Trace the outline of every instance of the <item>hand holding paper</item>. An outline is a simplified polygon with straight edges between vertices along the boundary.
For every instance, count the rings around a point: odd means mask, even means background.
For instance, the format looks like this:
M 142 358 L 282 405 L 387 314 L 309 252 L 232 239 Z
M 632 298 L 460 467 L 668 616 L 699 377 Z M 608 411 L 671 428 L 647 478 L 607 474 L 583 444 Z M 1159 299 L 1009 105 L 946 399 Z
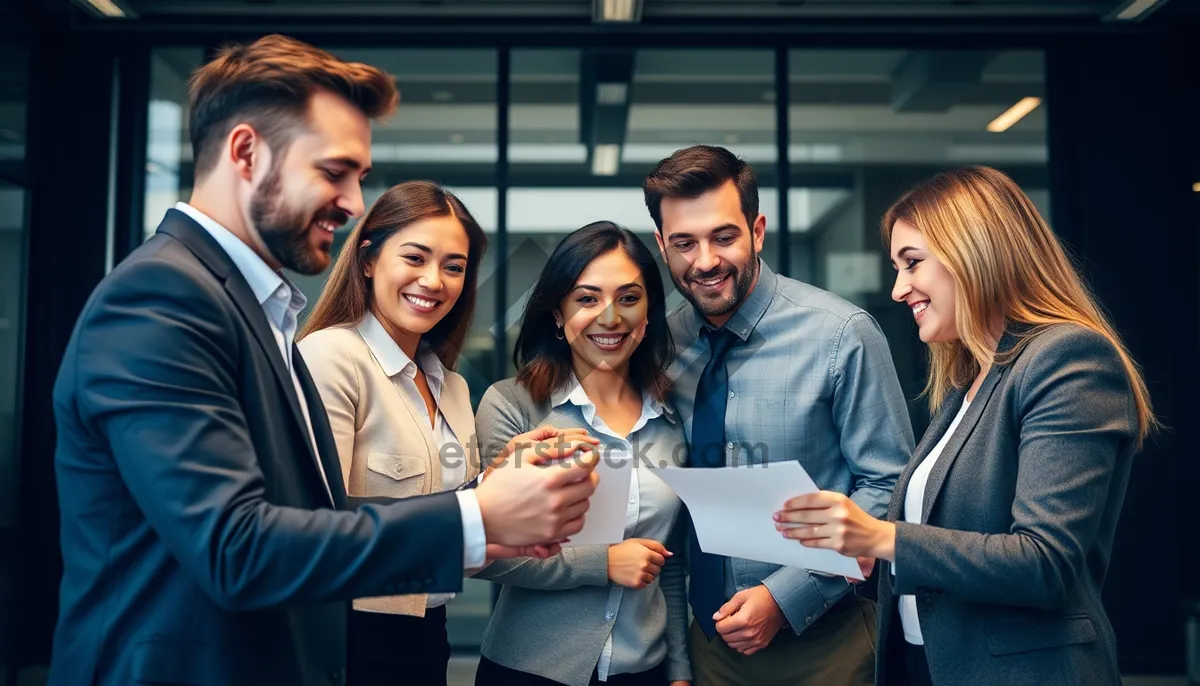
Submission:
M 590 500 L 590 506 L 581 530 L 570 538 L 562 547 L 575 547 L 589 545 L 608 545 L 620 543 L 624 538 L 632 472 L 634 464 L 629 454 L 625 452 L 611 451 L 599 458 L 594 471 L 599 477 L 599 482 Z
M 775 513 L 776 527 L 786 538 L 798 540 L 802 545 L 815 549 L 828 549 L 849 556 L 894 560 L 895 527 L 893 523 L 876 519 L 864 511 L 851 499 L 840 493 L 822 491 L 801 495 L 788 501 L 780 511 Z
M 701 549 L 708 553 L 798 567 L 859 580 L 863 577 L 856 560 L 832 550 L 797 545 L 778 534 L 773 516 L 796 494 L 815 493 L 819 490 L 799 462 L 778 462 L 762 466 L 706 469 L 664 468 L 643 471 L 661 478 L 683 500 L 691 515 Z

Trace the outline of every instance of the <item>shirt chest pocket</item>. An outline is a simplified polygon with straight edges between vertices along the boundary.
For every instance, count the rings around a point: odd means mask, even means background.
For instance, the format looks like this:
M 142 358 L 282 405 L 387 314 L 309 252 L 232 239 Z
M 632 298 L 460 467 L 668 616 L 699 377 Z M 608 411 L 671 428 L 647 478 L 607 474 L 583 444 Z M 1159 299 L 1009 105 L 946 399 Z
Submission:
M 368 454 L 365 487 L 367 496 L 407 497 L 426 493 L 425 484 L 428 467 L 427 460 L 424 456 L 373 452 Z

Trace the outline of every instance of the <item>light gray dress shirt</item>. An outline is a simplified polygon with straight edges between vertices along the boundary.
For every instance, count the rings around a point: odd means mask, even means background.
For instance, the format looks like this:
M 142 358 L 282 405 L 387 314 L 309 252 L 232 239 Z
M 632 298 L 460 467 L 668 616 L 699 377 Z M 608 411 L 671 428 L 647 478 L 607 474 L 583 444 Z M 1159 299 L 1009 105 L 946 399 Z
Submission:
M 845 493 L 873 517 L 884 518 L 898 477 L 914 450 L 914 438 L 906 404 L 887 343 L 875 320 L 863 310 L 837 296 L 807 284 L 777 275 L 761 260 L 757 285 L 725 325 L 741 340 L 727 353 L 728 393 L 725 421 L 726 466 L 763 466 L 782 461 L 799 461 L 821 489 Z M 797 568 L 727 557 L 725 564 L 726 597 L 761 584 L 768 588 L 792 629 L 799 634 L 851 589 L 846 580 Z M 668 371 L 674 382 L 672 397 L 690 439 L 695 396 L 701 372 L 711 356 L 706 337 L 700 336 L 708 321 L 687 302 L 667 315 L 678 356 Z

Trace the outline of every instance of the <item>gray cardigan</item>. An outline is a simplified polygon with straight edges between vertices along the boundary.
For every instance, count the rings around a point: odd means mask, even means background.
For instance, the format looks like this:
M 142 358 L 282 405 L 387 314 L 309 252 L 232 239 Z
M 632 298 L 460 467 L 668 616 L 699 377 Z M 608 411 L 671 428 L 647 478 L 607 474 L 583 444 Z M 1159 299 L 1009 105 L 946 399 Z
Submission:
M 932 683 L 1007 686 L 1043 684 L 1120 685 L 1114 634 L 1104 609 L 1101 594 L 1135 450 L 1136 414 L 1130 387 L 1116 349 L 1099 334 L 1075 325 L 1055 325 L 1036 335 L 1009 365 L 993 367 L 932 470 L 925 490 L 921 524 L 896 522 L 895 577 L 885 562 L 880 572 L 881 623 L 876 684 L 893 684 L 888 646 L 904 642 L 894 611 L 898 594 L 915 594 Z M 901 521 L 905 495 L 912 473 L 941 437 L 963 403 L 963 390 L 952 393 L 937 413 L 895 491 L 889 518 Z M 1010 350 L 1016 339 L 1006 334 L 999 349 Z
M 613 585 L 608 578 L 608 545 L 565 548 L 561 554 L 547 560 L 522 559 L 496 561 L 474 575 L 503 585 L 481 645 L 481 654 L 497 664 L 573 686 L 587 686 L 614 624 L 610 608 Z M 672 553 L 656 582 L 637 593 L 652 593 L 650 614 L 637 623 L 638 641 L 663 654 L 669 680 L 692 680 L 686 636 L 688 622 L 685 573 L 686 517 L 679 517 L 666 540 L 659 539 Z M 493 385 L 483 397 L 475 419 L 484 463 L 488 464 L 509 438 L 543 425 L 586 428 L 602 440 L 601 449 L 620 443 L 610 436 L 590 430 L 579 407 L 567 402 L 555 406 L 567 393 L 557 393 L 550 403 L 538 405 L 512 378 Z M 682 465 L 686 458 L 686 446 L 681 423 L 669 407 L 661 417 L 649 421 L 630 437 L 640 463 Z M 631 538 L 647 538 L 644 521 L 636 523 Z

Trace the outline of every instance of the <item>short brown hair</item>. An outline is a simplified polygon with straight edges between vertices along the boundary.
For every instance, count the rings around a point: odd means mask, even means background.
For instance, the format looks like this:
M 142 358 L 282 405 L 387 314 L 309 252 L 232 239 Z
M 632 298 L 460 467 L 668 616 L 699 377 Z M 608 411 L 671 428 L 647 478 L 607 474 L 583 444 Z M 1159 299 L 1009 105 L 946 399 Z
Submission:
M 468 235 L 469 247 L 463 290 L 454 306 L 431 330 L 422 336 L 447 368 L 454 369 L 470 331 L 476 300 L 478 274 L 487 243 L 486 234 L 458 197 L 438 184 L 428 181 L 408 181 L 392 187 L 383 193 L 350 232 L 313 311 L 299 331 L 297 341 L 316 331 L 332 327 L 357 324 L 371 307 L 371 282 L 365 275 L 365 267 L 376 259 L 384 245 L 393 234 L 414 223 L 433 217 L 455 217 Z
M 662 232 L 661 204 L 664 198 L 694 198 L 718 188 L 732 180 L 739 194 L 741 208 L 749 227 L 753 227 L 759 213 L 759 202 L 757 181 L 753 170 L 750 165 L 722 146 L 697 145 L 679 150 L 660 162 L 647 177 L 643 186 L 645 202 L 658 231 Z
M 264 138 L 275 155 L 287 148 L 305 119 L 309 100 L 316 91 L 325 90 L 344 97 L 371 119 L 380 119 L 394 113 L 399 97 L 393 78 L 376 68 L 365 64 L 344 61 L 327 52 L 292 38 L 276 34 L 263 37 L 249 44 L 234 44 L 223 47 L 215 58 L 197 70 L 190 79 L 190 130 L 196 179 L 205 176 L 215 167 L 220 144 L 236 124 L 248 121 Z

